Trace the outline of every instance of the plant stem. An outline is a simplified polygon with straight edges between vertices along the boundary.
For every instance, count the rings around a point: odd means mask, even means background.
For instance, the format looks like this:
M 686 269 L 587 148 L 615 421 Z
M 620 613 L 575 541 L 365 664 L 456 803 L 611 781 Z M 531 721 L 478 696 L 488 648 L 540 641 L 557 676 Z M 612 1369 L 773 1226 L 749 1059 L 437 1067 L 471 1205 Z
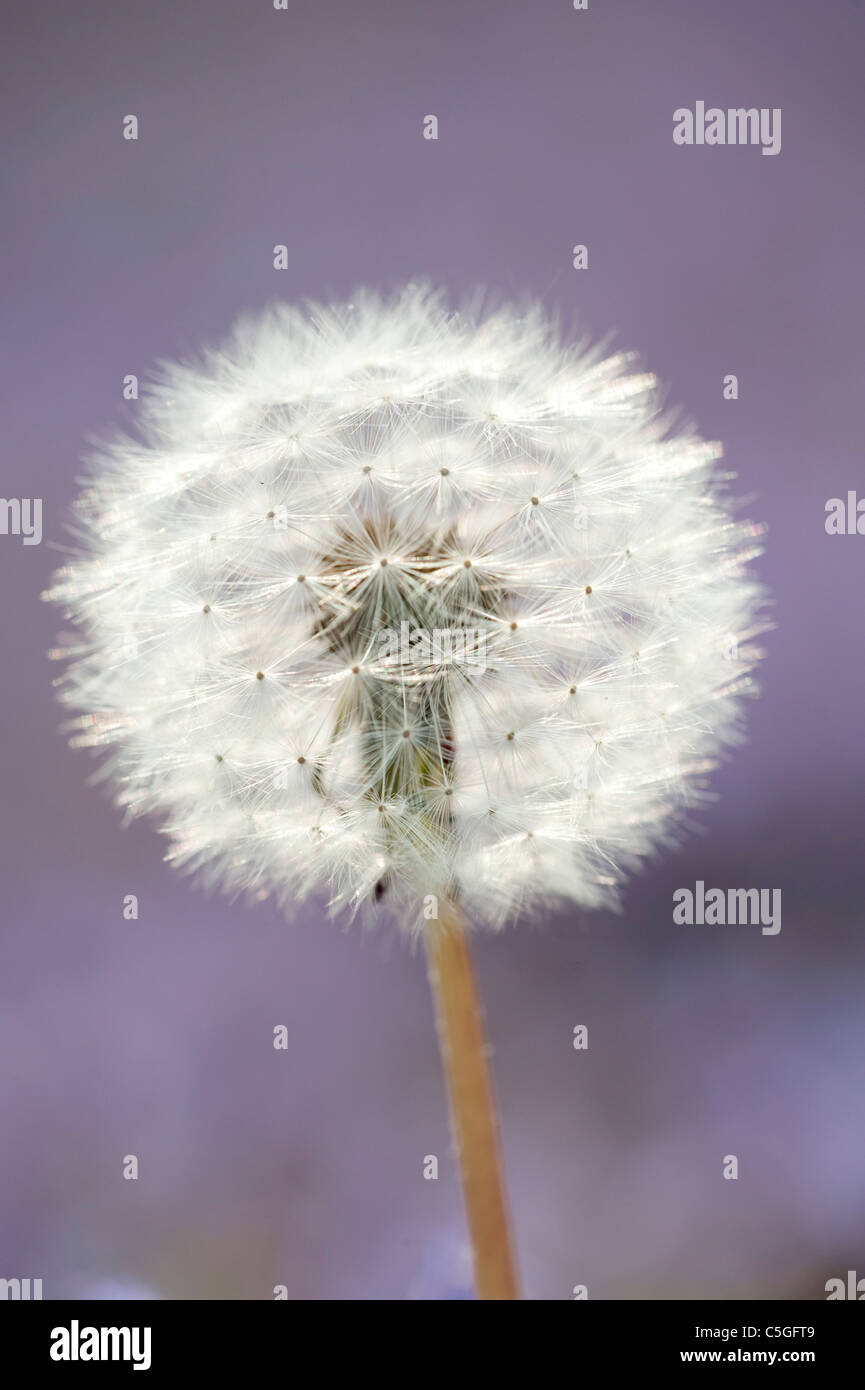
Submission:
M 482 1012 L 475 984 L 462 916 L 452 903 L 447 903 L 441 921 L 427 925 L 424 934 L 429 978 L 435 1003 L 439 1044 L 449 1097 L 452 1125 L 472 1246 L 477 1297 L 482 1300 L 515 1300 L 520 1297 L 511 1243 L 498 1138 L 497 1118 L 487 1059 Z

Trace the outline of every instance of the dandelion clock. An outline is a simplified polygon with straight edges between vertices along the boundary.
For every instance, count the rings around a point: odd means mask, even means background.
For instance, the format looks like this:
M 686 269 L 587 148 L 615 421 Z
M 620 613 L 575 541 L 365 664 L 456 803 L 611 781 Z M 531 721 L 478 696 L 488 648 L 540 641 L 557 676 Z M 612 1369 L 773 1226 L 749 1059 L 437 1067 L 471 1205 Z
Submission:
M 413 285 L 389 299 L 363 293 L 344 306 L 275 309 L 240 323 L 227 343 L 194 363 L 166 366 L 141 405 L 139 439 L 119 438 L 99 452 L 76 508 L 80 548 L 55 578 L 50 594 L 78 626 L 58 688 L 75 718 L 74 742 L 106 751 L 105 770 L 126 813 L 156 815 L 171 843 L 167 858 L 222 889 L 276 900 L 288 913 L 310 894 L 335 913 L 387 918 L 426 947 L 480 1298 L 518 1297 L 481 1021 L 466 943 L 466 928 L 498 930 L 549 905 L 614 906 L 623 876 L 674 833 L 705 794 L 706 773 L 742 732 L 742 696 L 750 692 L 762 593 L 747 568 L 758 549 L 757 529 L 732 517 L 717 449 L 661 413 L 653 378 L 586 344 L 565 345 L 540 309 L 478 308 L 455 314 L 428 287 Z

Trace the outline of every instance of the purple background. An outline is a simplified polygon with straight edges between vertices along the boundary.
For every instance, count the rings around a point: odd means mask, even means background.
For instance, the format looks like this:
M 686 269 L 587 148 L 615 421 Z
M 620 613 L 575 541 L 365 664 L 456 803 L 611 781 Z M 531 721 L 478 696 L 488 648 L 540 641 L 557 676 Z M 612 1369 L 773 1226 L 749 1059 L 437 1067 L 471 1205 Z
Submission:
M 566 1300 L 577 1282 L 594 1298 L 822 1298 L 825 1279 L 865 1266 L 865 1137 L 862 898 L 863 537 L 825 535 L 825 500 L 864 486 L 861 137 L 865 7 L 847 0 L 594 1 L 580 14 L 566 0 L 315 3 L 104 3 L 20 6 L 8 22 L 2 97 L 6 272 L 3 496 L 43 497 L 45 540 L 39 548 L 0 535 L 4 664 L 0 1102 L 7 1139 L 0 1162 L 0 1277 L 43 1277 L 45 1295 L 269 1298 L 279 1282 L 296 1298 L 461 1298 L 467 1291 L 463 1225 L 422 960 L 390 935 L 335 930 L 313 906 L 289 929 L 274 912 L 212 901 L 161 863 L 162 841 L 150 824 L 125 828 L 104 795 L 87 784 L 89 757 L 65 748 L 46 655 L 62 620 L 37 598 L 54 567 L 86 437 L 136 414 L 120 400 L 122 376 L 221 336 L 237 315 L 276 298 L 345 297 L 361 282 L 388 286 L 422 273 L 457 298 L 479 282 L 506 296 L 539 295 L 563 320 L 636 348 L 709 437 L 722 439 L 752 514 L 771 528 L 760 570 L 776 596 L 762 700 L 750 709 L 750 742 L 714 780 L 720 796 L 691 840 L 631 883 L 622 916 L 566 914 L 478 943 L 526 1294 Z M 722 886 L 782 888 L 783 929 L 674 927 L 670 894 L 698 878 Z M 696 103 L 783 108 L 783 149 L 674 147 L 671 112 Z M 124 114 L 140 116 L 138 143 L 120 138 Z M 722 376 L 739 375 L 740 400 L 722 400 Z M 589 1025 L 589 1052 L 572 1050 L 574 1024 Z M 589 245 L 589 270 L 571 269 L 574 243 Z M 289 245 L 289 270 L 272 270 L 273 244 Z M 740 1157 L 739 1182 L 720 1177 L 726 1153 Z M 140 896 L 139 922 L 121 918 L 126 893 Z M 438 1183 L 420 1176 L 427 1153 L 442 1160 Z M 142 1163 L 137 1184 L 120 1176 L 127 1153 Z M 271 1047 L 276 1023 L 288 1025 L 289 1052 Z M 439 116 L 438 142 L 420 136 L 426 114 Z

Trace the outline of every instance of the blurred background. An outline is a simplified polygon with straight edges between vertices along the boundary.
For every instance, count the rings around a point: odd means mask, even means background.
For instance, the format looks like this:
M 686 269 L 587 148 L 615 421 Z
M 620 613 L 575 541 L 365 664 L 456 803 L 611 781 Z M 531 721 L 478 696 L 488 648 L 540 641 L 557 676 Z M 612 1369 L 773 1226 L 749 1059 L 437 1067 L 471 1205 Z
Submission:
M 2 495 L 44 499 L 43 544 L 0 535 L 3 665 L 0 1277 L 42 1277 L 45 1297 L 269 1299 L 278 1283 L 295 1299 L 455 1299 L 471 1297 L 463 1221 L 422 958 L 392 935 L 334 928 L 315 904 L 288 928 L 275 911 L 212 900 L 161 863 L 162 839 L 149 823 L 125 828 L 103 791 L 87 784 L 94 762 L 64 745 L 47 656 L 62 619 L 38 599 L 55 565 L 88 436 L 135 420 L 121 380 L 222 336 L 238 314 L 277 299 L 344 298 L 363 282 L 385 287 L 425 274 L 456 300 L 480 283 L 507 297 L 538 296 L 571 327 L 637 350 L 707 437 L 722 439 L 750 514 L 770 527 L 759 570 L 776 599 L 761 698 L 750 707 L 748 745 L 713 778 L 718 797 L 687 842 L 631 882 L 621 915 L 565 913 L 476 943 L 476 965 L 487 1006 L 517 1239 L 527 1297 L 566 1300 L 584 1283 L 591 1299 L 823 1298 L 827 1278 L 865 1272 L 863 830 L 863 537 L 825 534 L 825 501 L 864 487 L 861 138 L 865 5 L 794 0 L 594 0 L 580 13 L 566 0 L 319 1 L 303 3 L 94 0 L 73 8 L 46 0 L 7 18 L 2 99 L 5 242 Z M 693 883 L 782 888 L 783 930 L 674 926 L 671 893 Z M 783 108 L 783 149 L 674 147 L 672 112 L 696 104 Z M 139 141 L 122 139 L 124 115 L 138 115 Z M 722 399 L 725 374 L 739 376 L 739 400 Z M 572 269 L 574 244 L 588 245 L 589 269 Z M 139 896 L 139 920 L 123 920 L 124 895 Z M 726 1154 L 739 1156 L 739 1180 L 722 1179 Z M 425 115 L 438 116 L 439 140 L 421 138 Z M 428 1154 L 440 1157 L 439 1181 L 421 1176 Z M 288 246 L 288 270 L 272 269 L 276 243 Z M 589 1027 L 589 1050 L 573 1049 L 575 1025 Z M 140 1178 L 123 1180 L 123 1156 L 135 1154 Z M 288 1050 L 272 1048 L 275 1025 L 287 1026 Z

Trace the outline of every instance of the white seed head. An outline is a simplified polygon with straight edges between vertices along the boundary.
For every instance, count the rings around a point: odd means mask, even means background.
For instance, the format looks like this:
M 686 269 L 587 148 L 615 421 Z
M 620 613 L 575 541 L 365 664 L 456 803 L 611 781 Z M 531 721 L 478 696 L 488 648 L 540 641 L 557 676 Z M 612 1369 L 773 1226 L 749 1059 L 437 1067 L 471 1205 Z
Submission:
M 429 288 L 413 284 L 390 300 L 365 293 L 346 306 L 275 309 L 238 326 L 228 344 L 193 365 L 168 365 L 141 405 L 140 442 L 121 437 L 100 451 L 76 509 L 84 550 L 56 576 L 49 597 L 63 604 L 81 633 L 60 686 L 63 701 L 77 712 L 75 743 L 112 747 L 107 770 L 128 813 L 159 815 L 172 842 L 169 858 L 223 887 L 292 904 L 323 891 L 333 909 L 390 906 L 406 931 L 420 928 L 424 899 L 458 897 L 475 923 L 496 926 L 546 901 L 568 900 L 588 907 L 614 903 L 623 874 L 663 841 L 704 793 L 705 773 L 741 732 L 741 696 L 750 692 L 763 593 L 746 566 L 758 550 L 758 528 L 732 519 L 715 462 L 721 450 L 663 418 L 651 376 L 628 374 L 629 357 L 563 344 L 540 309 L 451 312 Z

